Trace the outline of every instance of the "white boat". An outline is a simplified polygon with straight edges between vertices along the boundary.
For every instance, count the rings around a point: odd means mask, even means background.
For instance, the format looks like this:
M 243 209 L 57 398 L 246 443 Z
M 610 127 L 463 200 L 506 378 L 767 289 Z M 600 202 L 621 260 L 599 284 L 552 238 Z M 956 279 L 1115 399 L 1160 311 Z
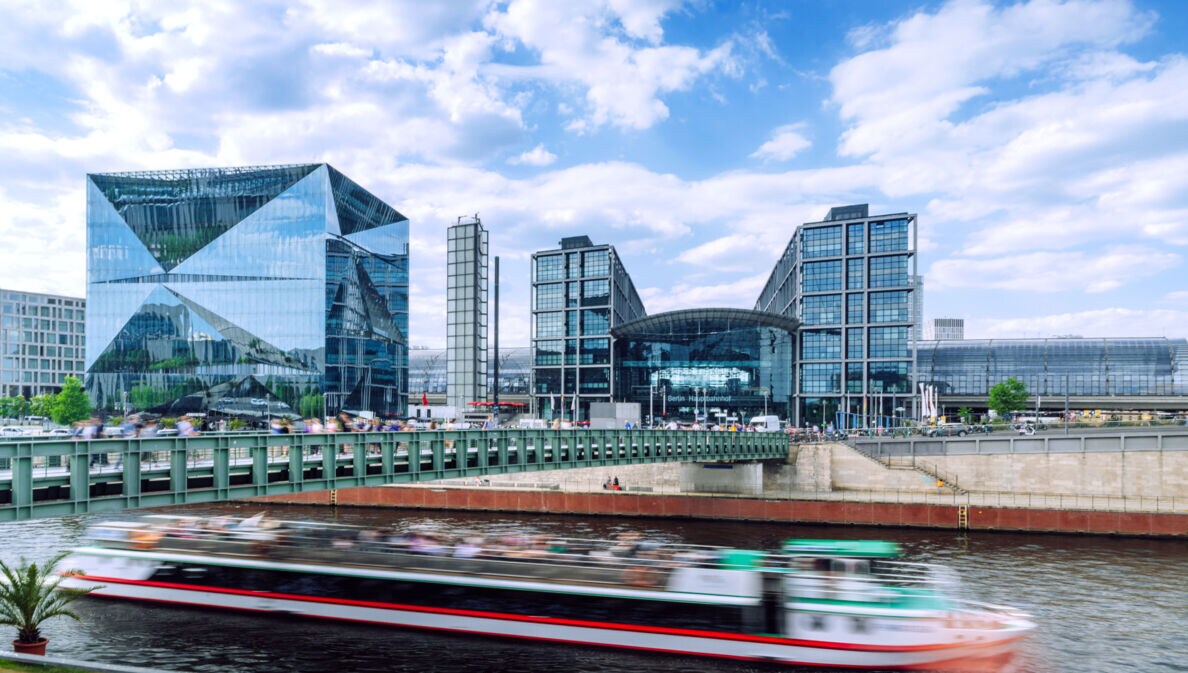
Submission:
M 380 531 L 335 525 L 273 521 L 259 516 L 241 520 L 151 516 L 135 522 L 100 523 L 89 531 L 90 545 L 76 549 L 61 566 L 73 574 L 62 586 L 98 587 L 91 596 L 291 615 L 495 636 L 804 665 L 872 669 L 955 669 L 1009 661 L 1019 641 L 1035 626 L 1026 615 L 1010 608 L 955 599 L 956 577 L 943 566 L 901 561 L 894 542 L 790 539 L 779 552 L 656 543 L 628 535 L 609 541 L 545 538 L 448 540 L 425 532 L 400 536 Z

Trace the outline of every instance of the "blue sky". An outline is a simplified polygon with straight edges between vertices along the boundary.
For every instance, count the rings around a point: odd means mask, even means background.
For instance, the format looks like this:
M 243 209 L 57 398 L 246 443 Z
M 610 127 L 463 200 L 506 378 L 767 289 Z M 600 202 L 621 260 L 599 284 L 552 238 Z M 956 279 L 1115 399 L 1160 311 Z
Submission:
M 577 233 L 616 245 L 650 313 L 696 306 L 750 307 L 797 224 L 820 219 L 833 204 L 870 203 L 873 211 L 918 213 L 925 317 L 964 317 L 967 337 L 1106 336 L 1188 336 L 1188 3 L 1105 0 L 1007 2 L 554 0 L 204 2 L 200 3 L 17 2 L 0 7 L 0 287 L 84 295 L 85 172 L 328 161 L 412 218 L 412 342 L 430 347 L 444 344 L 445 228 L 461 215 L 480 213 L 502 262 L 502 344 L 528 344 L 529 254 Z

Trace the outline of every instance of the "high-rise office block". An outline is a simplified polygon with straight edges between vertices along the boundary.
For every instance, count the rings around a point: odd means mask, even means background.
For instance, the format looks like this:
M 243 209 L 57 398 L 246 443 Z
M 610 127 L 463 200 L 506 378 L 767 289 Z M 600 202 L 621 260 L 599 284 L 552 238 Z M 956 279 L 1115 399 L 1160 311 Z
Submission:
M 587 420 L 589 403 L 613 401 L 615 363 L 610 334 L 611 328 L 646 315 L 642 302 L 614 247 L 610 245 L 594 245 L 586 235 L 561 239 L 560 249 L 535 252 L 532 257 L 532 312 L 533 386 L 534 404 L 544 417 Z
M 465 410 L 469 402 L 487 400 L 488 233 L 476 215 L 472 218 L 459 218 L 459 223 L 449 228 L 447 234 L 447 404 Z
M 59 391 L 67 375 L 83 378 L 85 345 L 84 326 L 85 301 L 81 298 L 0 289 L 0 347 L 4 356 L 0 359 L 0 396 L 23 396 L 27 398 Z
M 336 414 L 340 411 L 369 411 L 384 415 L 404 415 L 407 407 L 408 219 L 327 164 L 96 174 L 87 176 L 87 386 L 100 408 L 117 409 L 126 400 L 135 409 L 171 414 L 206 411 L 241 416 Z
M 933 321 L 933 339 L 938 340 L 962 340 L 964 337 L 964 320 L 959 318 L 935 318 Z
M 913 387 L 913 334 L 919 318 L 914 302 L 916 267 L 916 215 L 906 213 L 871 216 L 867 204 L 832 208 L 824 221 L 806 223 L 797 228 L 756 303 L 756 310 L 781 314 L 801 320 L 798 355 L 794 371 L 797 423 L 803 425 L 838 423 L 864 425 L 910 416 Z

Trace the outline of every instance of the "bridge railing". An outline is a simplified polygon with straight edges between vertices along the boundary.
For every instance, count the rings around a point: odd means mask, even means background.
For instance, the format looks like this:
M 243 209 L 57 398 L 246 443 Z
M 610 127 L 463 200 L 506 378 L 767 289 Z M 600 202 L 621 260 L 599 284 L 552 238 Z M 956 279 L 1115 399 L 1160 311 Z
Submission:
M 267 434 L 210 434 L 198 436 L 82 440 L 25 438 L 0 441 L 0 521 L 165 505 L 219 501 L 258 496 L 518 472 L 673 461 L 719 461 L 787 458 L 788 440 L 782 433 L 639 430 L 469 430 L 437 431 L 275 435 Z

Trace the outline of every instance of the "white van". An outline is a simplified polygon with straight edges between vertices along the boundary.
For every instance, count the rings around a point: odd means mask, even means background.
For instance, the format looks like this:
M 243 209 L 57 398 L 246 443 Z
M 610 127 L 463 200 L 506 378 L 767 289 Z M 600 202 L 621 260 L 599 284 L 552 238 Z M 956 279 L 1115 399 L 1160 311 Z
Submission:
M 752 429 L 759 432 L 777 432 L 781 431 L 781 424 L 778 416 L 772 415 L 756 416 L 751 419 L 749 424 Z
M 0 438 L 7 437 L 18 437 L 27 435 L 29 430 L 28 428 L 20 426 L 5 426 L 0 428 Z

